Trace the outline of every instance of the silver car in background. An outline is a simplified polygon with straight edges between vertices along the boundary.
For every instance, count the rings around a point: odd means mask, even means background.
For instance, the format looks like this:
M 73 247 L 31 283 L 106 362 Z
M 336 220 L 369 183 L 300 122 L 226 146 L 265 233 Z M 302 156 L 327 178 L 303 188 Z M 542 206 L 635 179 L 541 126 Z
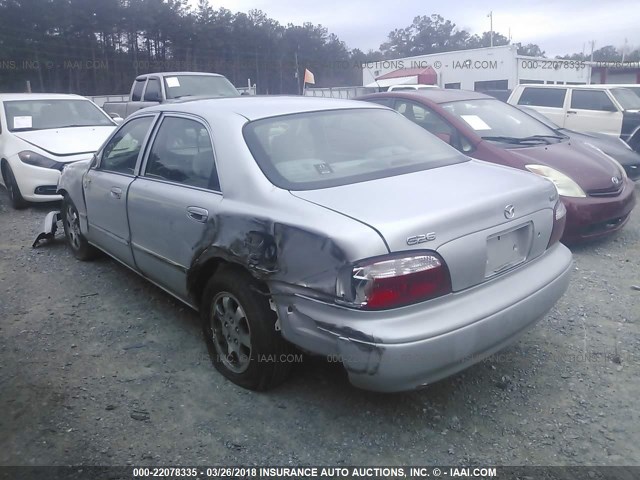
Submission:
M 216 369 L 236 384 L 261 391 L 284 381 L 292 365 L 291 347 L 341 360 L 354 386 L 388 392 L 418 388 L 455 373 L 506 346 L 544 315 L 567 289 L 572 258 L 568 249 L 558 242 L 564 226 L 564 209 L 553 183 L 529 173 L 469 159 L 397 113 L 379 105 L 328 99 L 291 97 L 198 100 L 149 108 L 130 116 L 90 162 L 74 163 L 64 170 L 58 189 L 63 196 L 62 220 L 69 245 L 78 259 L 90 259 L 97 247 L 201 313 L 204 331 Z

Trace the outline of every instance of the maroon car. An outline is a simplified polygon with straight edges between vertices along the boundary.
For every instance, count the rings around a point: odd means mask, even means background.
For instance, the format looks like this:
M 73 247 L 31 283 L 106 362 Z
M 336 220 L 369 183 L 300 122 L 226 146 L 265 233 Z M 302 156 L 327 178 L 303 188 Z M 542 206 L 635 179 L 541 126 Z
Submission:
M 635 204 L 634 184 L 627 176 L 620 164 L 597 148 L 579 141 L 573 141 L 516 108 L 484 94 L 458 90 L 433 89 L 412 93 L 382 93 L 363 96 L 358 99 L 389 106 L 467 155 L 474 158 L 530 171 L 548 178 L 555 184 L 567 210 L 567 221 L 563 241 L 568 243 L 600 237 L 621 229 L 626 223 Z

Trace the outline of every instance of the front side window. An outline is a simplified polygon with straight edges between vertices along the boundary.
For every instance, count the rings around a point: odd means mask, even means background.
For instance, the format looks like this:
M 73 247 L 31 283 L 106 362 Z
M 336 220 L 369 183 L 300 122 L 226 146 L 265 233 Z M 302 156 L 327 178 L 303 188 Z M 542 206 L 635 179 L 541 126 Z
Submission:
M 458 134 L 457 130 L 447 122 L 439 115 L 430 109 L 411 101 L 403 100 L 397 100 L 395 104 L 395 109 L 404 116 L 426 130 L 442 139 L 459 150 L 467 153 L 472 150 L 472 146 L 465 138 Z
M 518 101 L 518 105 L 563 108 L 566 94 L 566 89 L 560 88 L 547 88 L 525 87 Z
M 600 111 L 617 111 L 617 109 L 604 91 L 598 90 L 573 90 L 571 100 L 571 108 L 576 109 Z
M 610 90 L 612 94 L 624 110 L 640 110 L 640 98 L 632 89 L 628 88 L 614 88 Z M 640 93 L 640 89 L 637 89 L 638 93 Z
M 211 190 L 220 191 L 220 186 L 215 165 L 213 149 L 209 134 L 205 126 L 198 121 L 177 117 L 167 117 L 162 122 L 153 144 L 144 174 L 145 177 L 158 179 Z
M 113 121 L 95 105 L 87 100 L 68 100 L 56 99 L 54 100 L 31 100 L 9 101 L 5 102 L 5 113 L 9 131 L 39 130 L 91 126 L 114 126 Z
M 405 117 L 434 134 L 442 134 L 453 135 L 454 131 L 453 127 L 447 123 L 438 115 L 431 110 L 424 107 L 414 102 L 403 100 L 397 100 L 394 108 Z
M 126 123 L 105 146 L 99 168 L 111 172 L 129 174 L 134 174 L 136 163 L 145 139 L 154 117 L 140 117 L 132 120 Z
M 244 136 L 251 153 L 266 176 L 276 186 L 290 190 L 309 190 L 348 184 L 409 173 L 467 161 L 467 158 L 434 136 L 390 110 L 373 108 L 363 108 L 302 113 L 272 117 L 250 122 L 244 126 Z

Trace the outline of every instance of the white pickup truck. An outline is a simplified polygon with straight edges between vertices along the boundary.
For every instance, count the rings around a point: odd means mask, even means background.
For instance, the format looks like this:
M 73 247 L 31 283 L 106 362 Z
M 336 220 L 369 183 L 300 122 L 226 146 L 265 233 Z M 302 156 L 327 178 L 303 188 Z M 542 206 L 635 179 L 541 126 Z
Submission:
M 191 72 L 160 72 L 140 75 L 134 80 L 128 102 L 106 102 L 103 106 L 104 111 L 114 118 L 125 118 L 131 114 L 143 108 L 187 97 L 235 97 L 241 95 L 226 77 L 213 73 Z

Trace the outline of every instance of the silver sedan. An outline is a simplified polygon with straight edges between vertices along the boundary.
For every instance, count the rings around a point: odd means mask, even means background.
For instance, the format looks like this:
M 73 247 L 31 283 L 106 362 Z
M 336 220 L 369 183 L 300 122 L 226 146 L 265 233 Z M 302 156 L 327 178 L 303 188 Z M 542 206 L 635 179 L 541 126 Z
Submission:
M 64 196 L 61 217 L 68 243 L 77 259 L 88 260 L 100 249 L 201 313 L 203 328 L 215 367 L 228 379 L 246 388 L 264 390 L 284 381 L 298 355 L 292 354 L 294 348 L 342 362 L 354 386 L 388 392 L 418 388 L 455 373 L 506 346 L 544 315 L 567 289 L 572 254 L 559 242 L 566 214 L 552 182 L 528 173 L 470 159 L 393 111 L 378 105 L 339 100 L 291 97 L 191 100 L 145 109 L 128 118 L 90 161 L 74 163 L 64 170 L 57 190 Z

